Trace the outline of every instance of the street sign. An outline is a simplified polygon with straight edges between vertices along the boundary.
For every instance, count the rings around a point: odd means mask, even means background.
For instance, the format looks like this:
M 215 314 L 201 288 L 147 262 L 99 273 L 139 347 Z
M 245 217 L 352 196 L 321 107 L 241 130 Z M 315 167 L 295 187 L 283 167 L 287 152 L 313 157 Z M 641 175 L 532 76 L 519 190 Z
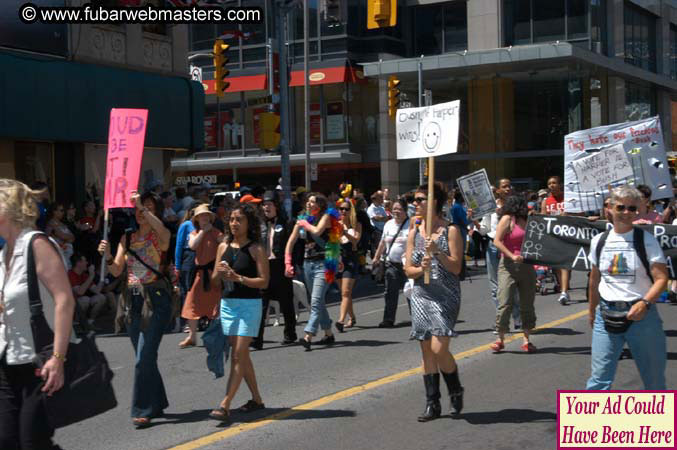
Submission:
M 247 106 L 254 106 L 268 104 L 273 103 L 273 96 L 269 95 L 267 96 L 258 98 L 248 99 L 247 102 Z
M 190 68 L 190 75 L 192 80 L 202 82 L 202 68 L 197 66 L 191 65 Z

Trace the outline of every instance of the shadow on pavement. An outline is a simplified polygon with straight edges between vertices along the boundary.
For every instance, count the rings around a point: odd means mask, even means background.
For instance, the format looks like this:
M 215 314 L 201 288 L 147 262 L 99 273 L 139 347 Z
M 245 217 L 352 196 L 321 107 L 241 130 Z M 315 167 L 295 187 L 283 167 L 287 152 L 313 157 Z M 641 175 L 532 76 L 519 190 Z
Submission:
M 545 422 L 552 422 L 556 420 L 556 415 L 551 412 L 528 410 L 530 409 L 504 409 L 504 410 L 492 412 L 487 412 L 465 413 L 460 415 L 456 420 L 464 420 L 473 425 L 483 425 L 501 423 L 522 423 Z
M 261 420 L 301 420 L 324 419 L 329 419 L 347 417 L 356 417 L 355 411 L 349 410 L 319 409 L 273 408 L 268 408 L 252 413 L 240 413 L 232 409 L 230 415 L 232 422 L 228 423 L 221 423 L 215 422 L 219 428 L 227 428 L 239 424 L 255 422 Z M 205 415 L 207 418 L 208 412 Z
M 537 347 L 537 351 L 531 354 L 520 350 L 516 351 L 508 351 L 504 350 L 499 354 L 512 354 L 528 356 L 532 356 L 540 354 L 547 354 L 570 355 L 590 355 L 590 347 Z M 534 345 L 538 344 L 536 342 Z
M 537 330 L 532 333 L 534 335 L 548 335 L 567 336 L 580 335 L 585 333 L 576 331 L 570 328 L 549 328 Z
M 466 330 L 456 330 L 457 334 L 460 335 L 469 334 L 484 333 L 489 332 L 493 330 L 493 328 L 484 328 L 486 329 Z
M 313 342 L 312 351 L 319 350 L 334 347 L 379 347 L 387 345 L 400 344 L 403 342 L 401 341 L 383 341 L 363 339 L 364 340 L 349 341 L 345 341 L 337 340 L 336 343 L 330 346 L 318 344 L 316 346 Z M 338 340 L 341 336 L 336 335 Z
M 151 422 L 151 427 L 165 425 L 169 425 L 193 423 L 209 420 L 208 415 L 212 409 L 207 409 L 193 410 L 186 413 L 165 413 L 162 417 L 155 419 Z

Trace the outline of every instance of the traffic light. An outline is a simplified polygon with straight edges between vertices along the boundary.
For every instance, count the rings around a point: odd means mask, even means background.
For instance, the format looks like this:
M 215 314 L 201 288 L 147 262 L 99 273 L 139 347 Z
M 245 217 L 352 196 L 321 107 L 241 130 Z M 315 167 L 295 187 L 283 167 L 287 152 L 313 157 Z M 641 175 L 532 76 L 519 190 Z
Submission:
M 397 0 L 367 0 L 367 29 L 373 29 L 396 26 L 397 21 Z
M 216 95 L 220 97 L 223 96 L 225 90 L 229 87 L 230 83 L 223 80 L 229 75 L 229 71 L 225 67 L 229 59 L 225 54 L 230 46 L 219 39 L 215 41 L 213 49 L 213 54 L 215 70 L 215 87 Z
M 322 0 L 322 6 L 321 10 L 323 17 L 324 21 L 327 22 L 328 27 L 338 26 L 342 23 L 341 16 L 341 7 L 340 0 Z
M 263 112 L 259 114 L 259 145 L 261 149 L 268 150 L 276 149 L 280 143 L 280 117 L 278 113 L 272 112 Z
M 401 81 L 395 76 L 390 76 L 388 80 L 388 116 L 392 119 L 394 119 L 399 105 L 400 99 L 399 100 L 400 92 L 398 88 Z

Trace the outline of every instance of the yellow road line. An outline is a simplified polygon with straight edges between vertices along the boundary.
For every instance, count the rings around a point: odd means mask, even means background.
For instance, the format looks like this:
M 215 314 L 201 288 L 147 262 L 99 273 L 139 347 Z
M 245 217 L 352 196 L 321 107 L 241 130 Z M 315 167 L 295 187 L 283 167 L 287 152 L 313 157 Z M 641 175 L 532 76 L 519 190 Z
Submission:
M 366 391 L 392 383 L 417 374 L 421 373 L 421 367 L 416 367 L 358 386 L 353 387 L 283 411 L 256 421 L 232 426 L 228 429 L 211 434 L 172 448 L 169 450 L 192 450 L 221 441 L 242 433 L 256 429 L 277 421 L 282 420 L 304 411 L 311 410 L 330 403 L 353 396 Z M 560 319 L 545 324 L 534 329 L 534 331 L 551 328 L 564 323 L 575 320 L 586 315 L 589 311 L 586 309 Z M 456 360 L 467 358 L 490 349 L 490 344 L 485 344 L 454 355 Z M 523 334 L 519 333 L 505 339 L 506 344 L 521 338 Z

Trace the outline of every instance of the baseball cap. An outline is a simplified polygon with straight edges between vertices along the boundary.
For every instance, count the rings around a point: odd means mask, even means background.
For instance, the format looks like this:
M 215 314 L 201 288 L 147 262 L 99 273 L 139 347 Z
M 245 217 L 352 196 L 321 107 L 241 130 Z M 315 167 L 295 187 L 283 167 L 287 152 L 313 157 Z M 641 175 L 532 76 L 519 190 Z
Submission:
M 257 198 L 250 194 L 246 194 L 240 198 L 240 203 L 260 203 L 262 200 L 259 198 Z

